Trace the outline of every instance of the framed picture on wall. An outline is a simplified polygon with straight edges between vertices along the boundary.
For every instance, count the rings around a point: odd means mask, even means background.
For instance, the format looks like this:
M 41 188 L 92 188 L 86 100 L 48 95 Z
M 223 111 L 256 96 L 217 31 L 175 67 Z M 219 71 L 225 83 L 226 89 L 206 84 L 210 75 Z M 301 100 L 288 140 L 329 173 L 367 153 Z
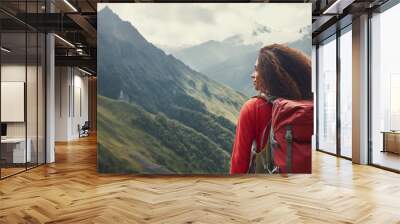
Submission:
M 1 84 L 1 122 L 24 122 L 25 106 L 24 107 L 25 99 L 25 82 L 8 82 L 2 81 Z
M 311 136 L 313 132 L 313 116 L 311 84 L 311 3 L 285 4 L 245 3 L 241 4 L 215 3 L 168 4 L 154 3 L 99 3 L 98 11 L 98 171 L 103 172 L 159 174 L 230 174 L 253 173 L 260 167 L 269 167 L 261 172 L 278 173 L 311 173 Z M 267 148 L 273 151 L 275 146 L 267 147 L 271 141 L 281 142 L 281 148 L 274 151 L 274 158 L 261 166 L 258 158 L 264 158 Z M 282 111 L 291 111 L 285 118 Z

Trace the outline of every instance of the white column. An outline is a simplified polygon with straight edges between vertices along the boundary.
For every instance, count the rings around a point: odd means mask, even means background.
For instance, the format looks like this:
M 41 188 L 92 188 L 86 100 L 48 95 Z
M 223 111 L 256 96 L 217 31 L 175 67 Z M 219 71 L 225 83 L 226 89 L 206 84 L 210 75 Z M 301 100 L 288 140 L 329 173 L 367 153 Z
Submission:
M 352 29 L 352 65 L 353 63 L 352 70 L 353 75 L 352 82 L 352 93 L 353 97 L 352 102 L 352 159 L 354 163 L 361 164 L 367 164 L 368 160 L 368 60 L 368 15 L 362 15 L 361 16 L 353 20 Z
M 50 33 L 46 35 L 46 163 L 50 163 L 55 162 L 55 146 L 54 142 L 55 130 L 55 45 L 54 34 Z M 46 1 L 46 12 L 54 12 L 54 6 L 51 1 Z
M 46 92 L 46 104 L 47 102 L 46 111 L 46 146 L 47 144 L 46 153 L 46 163 L 51 163 L 55 161 L 55 147 L 54 143 L 55 127 L 55 51 L 54 34 L 47 34 L 46 39 L 47 50 L 46 55 L 47 66 L 46 75 L 46 83 L 47 87 Z

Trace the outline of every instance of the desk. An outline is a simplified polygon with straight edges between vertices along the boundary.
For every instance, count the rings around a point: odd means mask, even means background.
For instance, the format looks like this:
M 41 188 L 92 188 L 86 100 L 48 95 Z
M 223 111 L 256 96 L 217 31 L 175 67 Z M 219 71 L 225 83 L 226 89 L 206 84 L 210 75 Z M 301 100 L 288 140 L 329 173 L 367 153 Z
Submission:
M 383 133 L 383 151 L 381 152 L 390 152 L 400 154 L 400 132 L 385 131 L 380 133 Z
M 25 138 L 8 138 L 4 139 L 1 139 L 2 151 L 2 159 L 6 159 L 6 163 L 22 163 L 31 162 L 31 145 L 32 143 L 30 138 L 27 139 L 27 143 L 26 152 L 25 149 Z

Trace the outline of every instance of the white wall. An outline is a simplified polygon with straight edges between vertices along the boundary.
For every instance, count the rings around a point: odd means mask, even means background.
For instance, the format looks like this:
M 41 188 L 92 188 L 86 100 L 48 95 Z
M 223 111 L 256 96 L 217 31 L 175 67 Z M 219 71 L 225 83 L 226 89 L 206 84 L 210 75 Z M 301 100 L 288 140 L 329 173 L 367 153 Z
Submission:
M 55 137 L 55 141 L 70 141 L 79 137 L 78 128 L 78 124 L 82 126 L 86 120 L 88 122 L 88 78 L 81 72 L 78 69 L 70 67 L 56 67 L 55 100 L 55 122 L 56 126 Z
M 56 67 L 55 70 L 55 141 L 68 141 L 68 119 L 69 115 L 68 108 L 69 107 L 68 102 L 69 98 L 68 94 L 68 90 L 70 82 L 69 69 L 66 67 Z
M 71 121 L 72 122 L 72 126 L 71 135 L 75 138 L 77 138 L 79 134 L 78 131 L 78 124 L 83 125 L 85 121 L 88 121 L 88 77 L 86 76 L 82 76 L 82 73 L 79 72 L 78 75 L 76 74 L 77 70 L 75 70 L 74 81 L 73 86 L 74 84 L 74 93 L 72 93 L 76 95 L 73 96 L 74 100 L 74 108 L 72 108 L 72 112 L 73 118 Z

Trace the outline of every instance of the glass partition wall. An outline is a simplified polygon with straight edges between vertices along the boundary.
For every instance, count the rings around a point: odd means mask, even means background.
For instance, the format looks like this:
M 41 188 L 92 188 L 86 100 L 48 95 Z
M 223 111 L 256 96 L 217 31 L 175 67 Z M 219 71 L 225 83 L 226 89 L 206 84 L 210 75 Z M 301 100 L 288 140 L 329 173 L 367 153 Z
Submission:
M 317 149 L 324 152 L 346 158 L 351 160 L 352 154 L 352 148 L 351 144 L 352 140 L 352 68 L 352 27 L 350 25 L 318 44 L 316 57 L 317 69 L 317 111 Z
M 352 158 L 352 38 L 351 25 L 341 31 L 340 42 L 339 56 L 340 72 L 340 89 L 339 93 L 340 99 L 340 105 L 339 109 L 340 113 L 340 155 L 348 158 Z
M 0 11 L 0 43 L 1 47 L 0 66 L 1 95 L 0 100 L 1 141 L 0 148 L 0 179 L 4 178 L 37 166 L 41 164 L 45 163 L 45 35 L 26 24 L 17 20 L 3 11 Z M 38 8 L 41 1 L 28 2 L 24 1 L 20 1 L 17 6 L 25 12 L 39 12 L 43 7 Z M 11 30 L 7 25 L 11 20 L 13 25 Z
M 400 4 L 388 2 L 376 10 L 369 19 L 369 31 L 368 35 L 369 43 L 369 103 L 368 108 L 369 118 L 369 164 L 394 171 L 400 173 L 400 101 L 398 97 L 400 93 L 400 64 L 397 56 L 400 51 L 400 34 L 397 27 L 400 20 Z M 327 152 L 348 159 L 352 158 L 352 43 L 352 27 L 350 25 L 317 45 L 317 102 L 317 150 Z
M 374 14 L 371 19 L 371 78 L 370 86 L 371 90 L 370 101 L 370 139 L 372 143 L 370 151 L 370 163 L 375 165 L 393 170 L 400 171 L 400 102 L 399 98 L 400 94 L 400 64 L 398 60 L 398 54 L 400 51 L 400 35 L 398 27 L 398 21 L 400 21 L 400 4 L 398 4 L 381 13 Z
M 26 36 L 25 32 L 15 33 L 3 33 L 1 35 L 2 56 L 1 57 L 1 109 L 1 125 L 2 129 L 1 140 L 1 177 L 7 176 L 26 170 L 26 161 L 30 162 L 30 151 L 25 149 L 31 145 L 27 144 L 26 127 L 26 108 L 25 104 L 26 84 Z
M 324 151 L 335 154 L 336 152 L 336 131 L 337 133 L 336 124 L 336 80 L 337 76 L 336 71 L 336 34 L 319 45 L 318 50 L 317 62 L 318 64 L 318 85 L 318 120 L 318 149 Z

